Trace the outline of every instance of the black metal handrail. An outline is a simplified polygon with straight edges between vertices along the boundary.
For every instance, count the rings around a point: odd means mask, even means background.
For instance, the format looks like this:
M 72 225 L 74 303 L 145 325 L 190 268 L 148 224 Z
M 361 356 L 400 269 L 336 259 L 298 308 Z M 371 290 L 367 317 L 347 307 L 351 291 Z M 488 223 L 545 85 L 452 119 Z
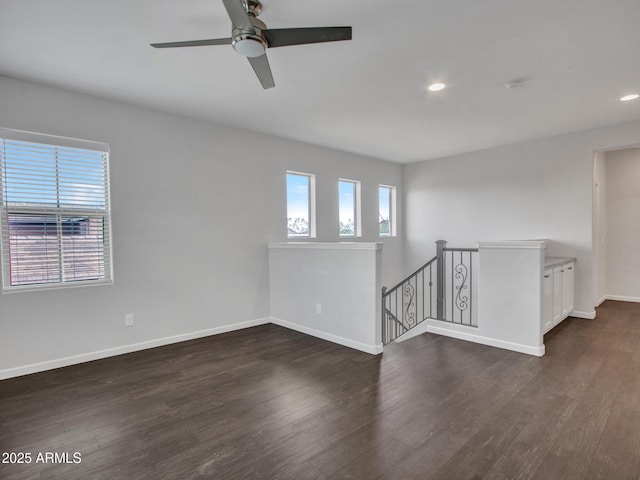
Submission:
M 437 260 L 437 257 L 434 257 L 426 263 L 411 274 L 406 277 L 405 280 L 402 281 L 395 286 L 390 289 L 386 290 L 387 294 L 391 294 L 392 293 L 397 289 L 401 287 L 404 282 L 408 279 L 417 275 L 423 271 L 433 263 Z M 384 290 L 387 287 L 383 287 Z
M 382 336 L 383 344 L 388 344 L 429 318 L 469 326 L 477 326 L 476 313 L 473 306 L 476 293 L 474 289 L 474 272 L 475 254 L 479 250 L 472 248 L 448 248 L 445 241 L 441 240 L 436 242 L 437 255 L 392 288 L 382 287 Z
M 384 286 L 382 290 L 383 344 L 389 343 L 416 326 L 426 319 L 434 315 L 435 294 L 437 293 L 434 289 L 436 256 L 395 286 L 388 290 Z

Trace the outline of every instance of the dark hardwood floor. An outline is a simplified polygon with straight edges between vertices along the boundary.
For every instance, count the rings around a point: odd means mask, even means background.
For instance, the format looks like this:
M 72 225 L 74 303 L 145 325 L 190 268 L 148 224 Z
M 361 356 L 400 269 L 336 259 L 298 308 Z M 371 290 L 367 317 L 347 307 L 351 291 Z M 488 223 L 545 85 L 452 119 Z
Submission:
M 375 357 L 272 325 L 263 326 L 0 382 L 0 452 L 29 452 L 34 460 L 28 465 L 0 464 L 0 479 L 127 479 L 262 479 L 295 480 L 320 479 L 542 479 L 640 479 L 640 304 L 607 302 L 599 308 L 597 320 L 568 319 L 545 337 L 547 356 L 537 358 L 429 334 L 386 348 L 383 355 Z M 81 453 L 81 463 L 34 463 L 38 452 Z

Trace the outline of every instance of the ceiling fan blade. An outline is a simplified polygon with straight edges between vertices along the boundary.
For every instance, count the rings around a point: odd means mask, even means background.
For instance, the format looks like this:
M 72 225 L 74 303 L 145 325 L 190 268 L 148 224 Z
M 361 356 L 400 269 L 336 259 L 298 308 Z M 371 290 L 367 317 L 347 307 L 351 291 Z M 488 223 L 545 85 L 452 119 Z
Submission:
M 222 0 L 233 25 L 238 28 L 249 31 L 255 34 L 255 29 L 241 0 Z
M 200 46 L 223 45 L 228 45 L 232 43 L 232 38 L 220 38 L 218 39 L 211 39 L 188 41 L 171 42 L 161 43 L 155 43 L 150 45 L 155 48 L 164 48 L 187 47 Z
M 264 37 L 267 41 L 269 47 L 277 47 L 304 44 L 330 42 L 348 40 L 352 40 L 352 27 L 322 27 L 300 28 L 270 29 L 266 29 L 262 31 Z
M 274 81 L 266 53 L 262 55 L 257 57 L 247 57 L 249 61 L 260 81 L 264 89 L 267 89 L 275 87 Z

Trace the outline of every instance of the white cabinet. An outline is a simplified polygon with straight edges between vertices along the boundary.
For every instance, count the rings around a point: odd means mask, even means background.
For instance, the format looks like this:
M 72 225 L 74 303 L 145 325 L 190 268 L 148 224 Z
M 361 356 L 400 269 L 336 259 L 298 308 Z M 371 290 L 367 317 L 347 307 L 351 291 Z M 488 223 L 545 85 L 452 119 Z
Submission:
M 569 315 L 574 310 L 574 263 L 563 265 L 561 273 L 562 277 L 562 314 L 563 318 Z
M 542 330 L 545 332 L 551 329 L 553 325 L 553 269 L 549 268 L 544 270 L 543 283 L 543 301 L 542 324 Z
M 542 317 L 541 321 L 542 327 L 542 332 L 545 333 L 565 319 L 574 310 L 574 275 L 575 259 L 553 259 L 549 258 L 546 261 L 543 277 L 543 292 Z
M 552 278 L 553 288 L 552 306 L 553 318 L 553 325 L 555 325 L 561 321 L 562 317 L 562 268 L 559 266 L 553 268 L 552 272 L 553 272 Z

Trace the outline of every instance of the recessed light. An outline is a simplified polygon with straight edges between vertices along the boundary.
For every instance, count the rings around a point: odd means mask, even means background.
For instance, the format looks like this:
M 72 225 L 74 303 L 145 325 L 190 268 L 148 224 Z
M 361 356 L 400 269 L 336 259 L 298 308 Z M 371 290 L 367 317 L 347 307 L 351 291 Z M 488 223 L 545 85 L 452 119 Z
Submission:
M 434 92 L 440 91 L 446 88 L 446 85 L 443 83 L 434 83 L 430 85 L 429 84 L 428 89 L 429 91 Z
M 627 95 L 620 98 L 620 101 L 626 102 L 627 101 L 631 101 L 639 98 L 640 96 L 640 95 L 636 94 L 629 94 L 631 95 Z

